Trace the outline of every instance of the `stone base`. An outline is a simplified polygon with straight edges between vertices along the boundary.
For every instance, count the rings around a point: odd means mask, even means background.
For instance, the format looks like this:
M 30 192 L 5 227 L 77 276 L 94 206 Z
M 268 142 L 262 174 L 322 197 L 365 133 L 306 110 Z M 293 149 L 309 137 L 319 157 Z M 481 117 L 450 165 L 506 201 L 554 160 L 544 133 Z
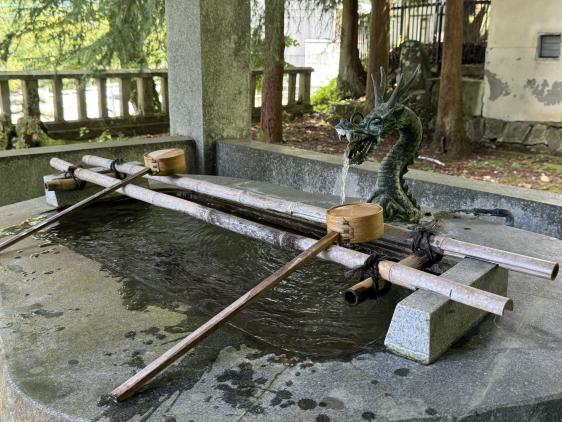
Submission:
M 466 334 L 481 320 L 486 316 L 486 312 L 449 300 L 442 296 L 425 290 L 418 290 L 400 302 L 396 307 L 385 341 L 385 346 L 394 353 L 425 364 L 429 364 L 433 362 L 446 352 L 453 343 Z M 506 270 L 493 264 L 473 259 L 465 259 L 443 274 L 447 277 L 460 283 L 505 296 L 507 292 L 508 279 Z

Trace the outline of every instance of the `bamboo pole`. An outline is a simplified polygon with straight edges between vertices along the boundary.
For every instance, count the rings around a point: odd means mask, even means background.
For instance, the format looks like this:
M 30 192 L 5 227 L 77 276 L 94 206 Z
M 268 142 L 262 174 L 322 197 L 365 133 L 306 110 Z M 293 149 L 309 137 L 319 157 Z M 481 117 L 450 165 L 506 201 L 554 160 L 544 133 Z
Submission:
M 326 223 L 326 210 L 320 207 L 268 196 L 263 194 L 247 192 L 241 189 L 225 186 L 183 175 L 165 177 L 148 175 L 147 178 L 192 191 L 248 206 L 261 209 L 275 211 L 307 220 L 324 224 Z M 470 257 L 495 263 L 507 269 L 543 278 L 554 280 L 558 274 L 559 264 L 554 262 L 457 240 L 450 238 L 436 235 L 431 237 L 430 244 L 434 253 L 454 256 L 462 258 Z M 100 157 L 87 155 L 82 158 L 83 162 L 89 165 L 109 168 L 111 161 Z M 385 233 L 397 235 L 402 238 L 406 238 L 410 235 L 410 231 L 396 226 L 385 224 Z M 136 172 L 141 166 L 129 163 L 116 166 L 118 171 L 129 174 Z
M 115 389 L 110 393 L 111 397 L 118 401 L 125 400 L 133 395 L 147 382 L 186 353 L 201 341 L 249 305 L 260 295 L 268 291 L 280 282 L 334 243 L 339 237 L 339 233 L 330 232 L 296 257 L 261 282 L 230 305 L 213 317 L 151 363 Z
M 134 185 L 129 185 L 117 190 L 118 192 L 135 199 L 168 209 L 184 213 L 208 223 L 273 245 L 284 249 L 305 251 L 315 244 L 316 240 L 270 227 L 169 195 Z M 426 273 L 414 269 L 414 273 L 407 273 L 407 278 L 401 277 L 402 272 L 397 276 L 394 271 L 393 284 L 409 288 L 423 288 L 443 294 L 444 290 L 442 286 L 446 285 L 449 289 L 445 295 L 451 297 L 450 291 L 459 288 L 464 291 L 468 287 L 457 282 L 440 277 L 439 286 L 434 290 L 431 286 L 431 280 L 425 280 L 418 285 L 416 274 L 421 275 Z M 318 257 L 350 268 L 355 268 L 363 264 L 370 255 L 338 246 L 333 246 L 328 249 L 319 253 Z M 470 288 L 473 296 L 482 298 L 483 307 L 479 309 L 502 315 L 508 299 L 479 289 Z M 117 181 L 107 176 L 84 169 L 78 168 L 74 173 L 76 177 L 87 182 L 104 186 L 114 185 Z M 51 166 L 63 172 L 72 164 L 53 157 L 50 162 Z M 455 296 L 461 299 L 465 296 L 460 294 Z M 493 308 L 488 306 L 491 302 L 495 304 Z

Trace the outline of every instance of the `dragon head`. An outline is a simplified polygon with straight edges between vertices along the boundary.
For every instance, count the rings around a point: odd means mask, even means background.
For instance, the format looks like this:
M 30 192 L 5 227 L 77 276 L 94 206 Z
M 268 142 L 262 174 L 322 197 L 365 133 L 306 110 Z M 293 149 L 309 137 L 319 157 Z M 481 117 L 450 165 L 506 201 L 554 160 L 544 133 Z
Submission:
M 374 109 L 365 116 L 358 112 L 354 112 L 349 120 L 343 119 L 335 126 L 340 139 L 346 139 L 348 143 L 346 154 L 351 164 L 362 164 L 376 145 L 383 139 L 398 128 L 400 114 L 404 106 L 397 101 L 407 91 L 419 71 L 419 67 L 415 70 L 407 82 L 403 82 L 402 73 L 397 76 L 396 86 L 388 100 L 384 102 L 384 96 L 386 89 L 386 74 L 381 66 L 380 84 L 371 74 L 374 92 Z

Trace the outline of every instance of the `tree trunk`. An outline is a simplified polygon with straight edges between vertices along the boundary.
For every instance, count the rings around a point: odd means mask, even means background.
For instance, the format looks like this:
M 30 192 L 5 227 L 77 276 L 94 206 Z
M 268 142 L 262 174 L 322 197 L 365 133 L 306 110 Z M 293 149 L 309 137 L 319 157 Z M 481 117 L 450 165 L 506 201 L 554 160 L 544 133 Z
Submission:
M 371 0 L 371 8 L 369 34 L 369 57 L 366 87 L 366 99 L 365 108 L 370 111 L 373 106 L 373 86 L 371 76 L 372 74 L 378 81 L 380 78 L 380 70 L 381 66 L 388 75 L 389 61 L 389 54 L 390 8 L 390 0 Z
M 433 144 L 433 149 L 444 154 L 449 158 L 458 158 L 469 151 L 469 144 L 465 135 L 462 106 L 462 75 L 461 71 L 463 39 L 463 0 L 448 0 L 446 4 L 442 64 L 438 102 L 438 107 Z
M 359 57 L 358 42 L 358 0 L 343 0 L 343 4 L 341 28 L 341 38 L 338 75 L 337 84 L 338 95 L 343 98 L 351 97 L 357 98 L 365 94 L 366 73 Z
M 264 63 L 264 73 L 262 87 L 261 126 L 265 141 L 269 143 L 280 143 L 283 141 L 282 134 L 282 91 L 284 59 L 284 0 L 265 0 L 265 40 Z

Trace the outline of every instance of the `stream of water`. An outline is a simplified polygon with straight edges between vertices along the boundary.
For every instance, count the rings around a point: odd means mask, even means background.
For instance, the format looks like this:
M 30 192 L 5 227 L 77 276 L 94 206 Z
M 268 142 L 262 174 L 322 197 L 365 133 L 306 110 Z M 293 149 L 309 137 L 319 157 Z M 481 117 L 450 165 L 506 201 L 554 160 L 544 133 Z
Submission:
M 343 162 L 341 176 L 341 184 L 340 199 L 340 203 L 343 204 L 345 203 L 346 195 L 346 183 L 349 169 L 350 165 L 349 152 L 349 146 L 348 146 L 345 151 L 343 157 Z

